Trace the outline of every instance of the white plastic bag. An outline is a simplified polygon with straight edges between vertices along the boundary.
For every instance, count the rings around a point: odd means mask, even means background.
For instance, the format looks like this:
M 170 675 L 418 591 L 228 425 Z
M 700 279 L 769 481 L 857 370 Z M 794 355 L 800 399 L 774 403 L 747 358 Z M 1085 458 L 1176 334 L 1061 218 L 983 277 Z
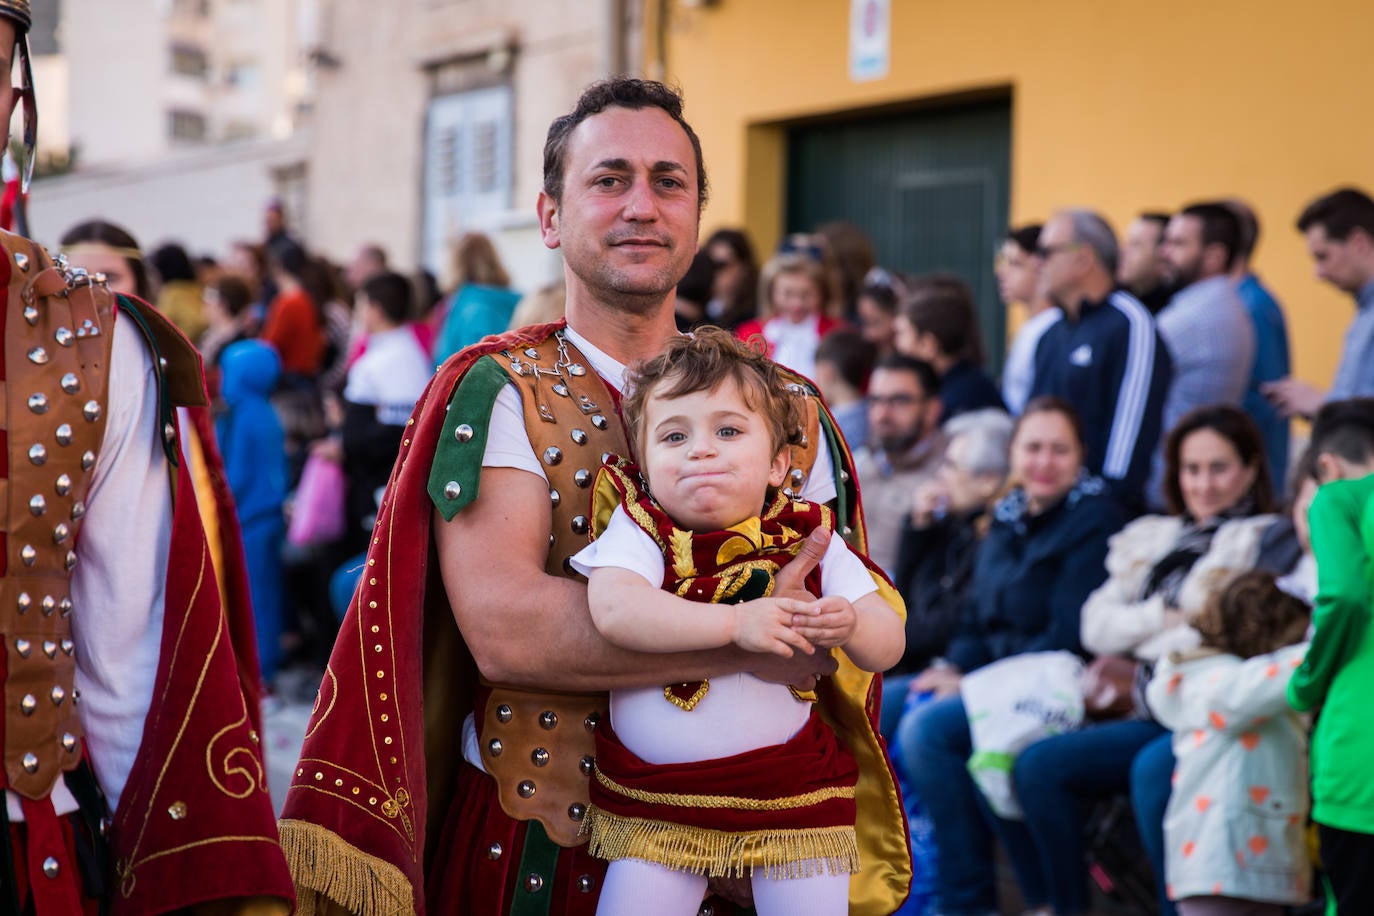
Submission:
M 1068 651 L 1017 654 L 973 671 L 961 678 L 960 689 L 970 728 L 973 749 L 967 767 L 992 808 L 1000 817 L 1019 820 L 1024 816 L 1011 784 L 1011 769 L 1017 755 L 1028 746 L 1044 738 L 1077 729 L 1082 724 L 1084 708 L 1081 684 L 1083 661 Z

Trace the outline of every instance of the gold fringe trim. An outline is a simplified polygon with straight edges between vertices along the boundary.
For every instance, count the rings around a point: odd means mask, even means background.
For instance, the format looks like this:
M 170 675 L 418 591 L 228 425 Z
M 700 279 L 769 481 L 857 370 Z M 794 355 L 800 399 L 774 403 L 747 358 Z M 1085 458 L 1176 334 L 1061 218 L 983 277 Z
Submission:
M 297 899 L 296 916 L 313 916 L 343 911 L 361 916 L 403 916 L 414 912 L 414 899 L 411 884 L 399 869 L 384 860 L 364 853 L 324 827 L 301 820 L 284 820 L 279 822 L 280 842 L 296 887 Z
M 653 862 L 677 870 L 714 877 L 723 876 L 743 877 L 761 868 L 770 879 L 811 877 L 828 871 L 832 875 L 855 874 L 861 867 L 855 828 L 848 826 L 806 829 L 784 829 L 732 833 L 645 819 L 617 816 L 593 805 L 586 812 L 581 832 L 591 836 L 589 850 L 595 856 L 609 860 L 632 858 Z
M 651 792 L 621 785 L 598 768 L 596 775 L 598 782 L 609 791 L 635 801 L 647 804 L 660 804 L 680 807 L 753 811 L 770 811 L 787 810 L 807 807 L 836 798 L 854 798 L 856 794 L 855 786 L 836 786 L 819 789 L 798 795 L 773 799 L 760 799 L 748 797 L 672 793 Z

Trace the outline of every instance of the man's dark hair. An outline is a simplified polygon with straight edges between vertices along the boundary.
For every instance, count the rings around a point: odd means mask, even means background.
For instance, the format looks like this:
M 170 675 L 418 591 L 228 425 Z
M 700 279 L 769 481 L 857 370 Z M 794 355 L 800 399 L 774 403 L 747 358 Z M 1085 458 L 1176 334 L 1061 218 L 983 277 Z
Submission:
M 1310 449 L 1314 455 L 1330 454 L 1353 464 L 1364 464 L 1374 459 L 1374 398 L 1356 398 L 1347 400 L 1329 402 L 1320 409 L 1312 425 L 1310 441 Z
M 1012 242 L 1026 255 L 1036 255 L 1038 251 L 1039 239 L 1043 224 L 1033 223 L 1011 228 L 1007 231 L 1006 240 Z
M 1360 229 L 1374 241 L 1374 200 L 1357 188 L 1345 187 L 1313 200 L 1303 211 L 1297 222 L 1298 231 L 1305 233 L 1314 225 L 1321 225 L 1330 239 L 1344 242 L 1353 230 Z
M 378 306 L 388 321 L 393 324 L 399 325 L 410 319 L 413 313 L 413 289 L 410 283 L 403 275 L 390 271 L 385 271 L 371 277 L 362 284 L 362 292 L 367 299 Z
M 550 125 L 544 150 L 543 191 L 556 202 L 560 204 L 566 168 L 566 156 L 569 136 L 581 122 L 614 106 L 635 110 L 659 107 L 681 126 L 690 141 L 695 157 L 699 211 L 704 207 L 708 197 L 708 182 L 699 138 L 682 115 L 683 101 L 679 92 L 659 82 L 619 77 L 592 83 L 581 95 L 573 111 L 554 120 Z
M 1237 198 L 1232 198 L 1222 202 L 1238 220 L 1240 232 L 1237 257 L 1248 259 L 1252 256 L 1260 235 L 1260 225 L 1256 215 L 1248 203 Z
M 877 356 L 876 347 L 858 332 L 849 330 L 835 330 L 822 337 L 817 347 L 815 358 L 817 364 L 824 362 L 831 364 L 844 382 L 858 391 L 865 389 Z
M 1212 202 L 1191 204 L 1180 211 L 1180 215 L 1198 219 L 1201 225 L 1201 242 L 1204 247 L 1215 244 L 1222 246 L 1226 253 L 1224 265 L 1224 269 L 1229 271 L 1234 264 L 1241 247 L 1241 224 L 1235 213 L 1224 204 Z
M 940 380 L 934 368 L 924 360 L 898 353 L 889 353 L 879 358 L 873 368 L 874 373 L 880 370 L 900 371 L 907 372 L 915 375 L 926 397 L 939 396 Z
M 1173 215 L 1163 211 L 1144 211 L 1137 215 L 1141 220 L 1152 223 L 1158 226 L 1162 232 L 1167 226 Z

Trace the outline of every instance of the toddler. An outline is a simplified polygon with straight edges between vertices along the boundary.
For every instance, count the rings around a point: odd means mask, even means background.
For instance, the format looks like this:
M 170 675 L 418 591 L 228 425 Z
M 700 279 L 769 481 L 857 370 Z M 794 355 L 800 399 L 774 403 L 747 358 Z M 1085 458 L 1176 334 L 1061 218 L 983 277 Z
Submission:
M 1273 573 L 1255 570 L 1243 573 L 1213 595 L 1193 625 L 1202 636 L 1202 648 L 1164 658 L 1147 688 L 1148 704 L 1159 722 L 1172 730 L 1175 758 L 1174 786 L 1164 821 L 1168 893 L 1182 916 L 1282 916 L 1287 906 L 1308 902 L 1311 869 L 1303 842 L 1309 807 L 1307 772 L 1307 720 L 1289 708 L 1286 697 L 1288 681 L 1308 649 L 1303 640 L 1311 616 L 1308 604 L 1278 588 Z
M 774 577 L 817 528 L 834 528 L 830 510 L 780 490 L 789 469 L 789 437 L 800 426 L 801 404 L 775 365 L 719 329 L 705 327 L 639 368 L 622 409 L 643 469 L 624 463 L 607 467 L 598 481 L 594 516 L 609 519 L 597 539 L 572 560 L 589 579 L 588 600 L 597 629 L 616 645 L 640 651 L 669 652 L 736 646 L 748 652 L 788 655 L 840 647 L 861 669 L 880 672 L 900 659 L 905 638 L 901 619 L 879 594 L 870 569 L 834 535 L 819 566 L 819 601 L 773 596 Z M 644 912 L 694 914 L 711 876 L 749 874 L 760 915 L 847 913 L 849 875 L 859 867 L 854 828 L 857 769 L 853 756 L 813 709 L 808 694 L 740 672 L 693 684 L 611 691 L 610 726 L 597 729 L 597 768 L 585 824 L 593 853 L 612 860 L 600 899 L 600 915 Z

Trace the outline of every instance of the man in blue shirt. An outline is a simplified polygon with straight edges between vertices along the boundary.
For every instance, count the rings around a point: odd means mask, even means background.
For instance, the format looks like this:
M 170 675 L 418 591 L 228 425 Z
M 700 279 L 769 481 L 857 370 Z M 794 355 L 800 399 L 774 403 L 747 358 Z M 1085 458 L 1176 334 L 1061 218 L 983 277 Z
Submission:
M 1291 370 L 1288 333 L 1282 308 L 1271 292 L 1251 269 L 1251 260 L 1260 232 L 1257 218 L 1249 205 L 1238 199 L 1230 199 L 1224 203 L 1236 216 L 1240 225 L 1240 236 L 1231 276 L 1236 285 L 1236 293 L 1249 314 L 1255 329 L 1255 355 L 1248 388 L 1242 403 L 1244 410 L 1254 420 L 1262 435 L 1276 496 L 1281 496 L 1285 485 L 1289 461 L 1290 423 L 1262 393 L 1262 385 L 1288 377 Z
M 1315 200 L 1300 215 L 1297 226 L 1304 235 L 1317 277 L 1354 296 L 1357 302 L 1357 315 L 1347 329 L 1340 359 L 1331 388 L 1327 393 L 1291 377 L 1264 385 L 1264 392 L 1285 415 L 1313 416 L 1323 402 L 1374 395 L 1374 200 L 1358 189 L 1342 188 Z
M 1042 229 L 1038 248 L 1042 258 L 1041 289 L 1065 315 L 1045 333 L 1036 352 L 1034 384 L 1030 396 L 1055 395 L 1071 403 L 1082 421 L 1086 439 L 1085 467 L 1106 479 L 1128 510 L 1139 510 L 1161 428 L 1165 396 L 1172 377 L 1172 361 L 1149 312 L 1133 295 L 1115 287 L 1118 253 L 1116 235 L 1102 216 L 1089 210 L 1073 209 L 1057 212 Z

